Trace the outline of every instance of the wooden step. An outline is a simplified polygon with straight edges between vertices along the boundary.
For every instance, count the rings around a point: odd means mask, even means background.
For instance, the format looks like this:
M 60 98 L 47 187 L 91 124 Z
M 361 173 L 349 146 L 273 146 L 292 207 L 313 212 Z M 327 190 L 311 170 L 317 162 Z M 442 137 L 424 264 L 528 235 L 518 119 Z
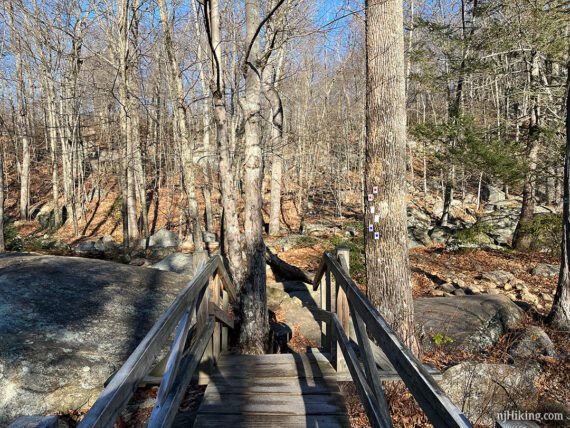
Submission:
M 208 387 L 206 393 L 227 394 L 281 394 L 296 395 L 319 394 L 330 392 L 339 392 L 339 388 L 336 381 L 325 378 L 312 378 L 306 379 L 290 377 L 281 378 L 279 377 L 257 377 L 249 380 L 244 385 L 244 379 L 237 377 L 224 378 L 220 376 L 216 376 L 214 381 Z
M 198 427 L 214 427 L 218 426 L 241 427 L 349 427 L 344 397 L 340 392 L 336 378 L 336 373 L 325 355 L 316 352 L 307 354 L 288 354 L 248 356 L 225 355 L 220 358 L 204 395 L 195 424 Z
M 328 393 L 313 395 L 286 395 L 280 394 L 276 395 L 268 394 L 261 395 L 241 394 L 206 394 L 202 402 L 199 413 L 232 414 L 263 414 L 286 415 L 310 415 L 333 414 L 341 415 L 346 414 L 346 409 L 342 393 Z
M 211 376 L 212 382 L 216 379 L 235 378 L 268 377 L 272 378 L 281 377 L 306 378 L 320 378 L 328 376 L 336 376 L 336 371 L 328 364 L 316 364 L 302 365 L 298 366 L 292 363 L 288 364 L 264 365 L 255 366 L 246 364 L 241 365 L 223 366 L 218 366 Z
M 269 415 L 254 415 L 232 414 L 233 415 L 221 414 L 216 415 L 208 414 L 199 414 L 196 419 L 193 427 L 210 428 L 219 427 L 242 428 L 246 427 L 257 428 L 275 427 L 276 428 L 297 428 L 301 427 L 322 428 L 345 428 L 350 427 L 350 423 L 346 415 L 319 415 L 297 416 Z

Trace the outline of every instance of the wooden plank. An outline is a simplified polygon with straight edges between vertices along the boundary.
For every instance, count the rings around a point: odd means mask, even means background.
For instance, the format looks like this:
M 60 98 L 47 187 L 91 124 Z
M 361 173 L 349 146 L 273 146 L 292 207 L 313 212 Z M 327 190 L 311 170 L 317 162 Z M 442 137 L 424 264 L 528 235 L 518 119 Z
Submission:
M 256 377 L 246 380 L 239 378 L 227 378 L 217 377 L 208 386 L 204 395 L 215 394 L 248 394 L 299 395 L 322 394 L 340 391 L 336 380 L 325 378 L 308 379 L 290 378 L 279 378 L 275 377 L 267 378 L 262 378 Z
M 317 290 L 321 282 L 321 280 L 324 274 L 327 269 L 327 261 L 325 257 L 323 257 L 313 279 L 313 291 Z
M 233 414 L 229 415 L 223 414 L 198 414 L 194 426 L 202 428 L 225 427 L 240 428 L 244 427 L 253 428 L 297 428 L 301 427 L 322 428 L 350 428 L 350 422 L 346 415 L 320 415 L 298 416 L 268 415 L 253 415 Z
M 282 377 L 315 378 L 329 377 L 336 378 L 336 372 L 329 366 L 325 368 L 317 366 L 313 366 L 300 370 L 298 367 L 290 365 L 280 365 L 275 367 L 267 366 L 233 367 L 229 366 L 221 367 L 211 376 L 211 381 L 215 381 L 221 377 L 226 378 L 248 378 L 253 376 L 260 377 Z
M 338 342 L 345 357 L 346 362 L 360 396 L 362 403 L 366 410 L 369 421 L 373 427 L 383 427 L 392 428 L 392 423 L 389 414 L 387 418 L 383 411 L 380 410 L 375 396 L 366 379 L 360 366 L 356 355 L 336 315 L 332 315 L 332 324 Z
M 234 328 L 234 322 L 233 318 L 231 318 L 229 314 L 213 302 L 209 302 L 209 314 L 215 316 L 216 320 L 222 323 L 223 325 L 232 329 Z
M 321 395 L 234 395 L 230 394 L 210 395 L 205 396 L 199 409 L 198 414 L 210 413 L 223 414 L 265 414 L 298 415 L 335 414 L 343 415 L 346 414 L 346 408 L 344 402 L 344 396 L 339 393 Z
M 454 405 L 437 384 L 430 374 L 417 359 L 403 344 L 377 310 L 345 273 L 339 264 L 331 254 L 325 253 L 324 257 L 329 268 L 344 289 L 349 299 L 366 324 L 369 332 L 378 343 L 402 379 L 430 420 L 436 426 L 443 426 L 451 428 L 458 427 L 466 428 L 473 426 L 462 412 Z
M 320 288 L 320 309 L 330 312 L 330 304 L 329 306 L 330 299 L 327 299 L 327 288 L 328 290 L 327 284 L 323 284 Z M 326 329 L 330 329 L 330 327 L 327 327 L 327 323 L 320 321 L 321 335 L 321 345 L 324 349 L 329 350 L 329 342 L 330 330 L 328 334 Z M 323 279 L 320 280 L 323 282 Z
M 328 355 L 317 351 L 303 354 L 275 354 L 253 355 L 232 355 L 226 354 L 221 357 L 219 363 L 221 365 L 231 365 L 252 363 L 259 364 L 268 364 L 293 363 L 297 361 L 318 362 L 329 363 Z
M 179 323 L 167 362 L 162 382 L 161 382 L 157 397 L 157 403 L 161 405 L 170 391 L 178 370 L 184 351 L 193 317 L 195 300 L 184 315 Z
M 380 381 L 400 381 L 402 380 L 399 374 L 395 371 L 383 370 L 378 370 L 378 377 Z M 338 381 L 346 381 L 348 382 L 353 381 L 352 377 L 349 372 L 347 373 L 341 373 L 337 374 L 336 379 Z M 442 373 L 435 369 L 430 367 L 429 371 L 432 376 L 435 380 L 441 380 L 443 377 Z
M 218 255 L 216 257 L 216 261 L 218 269 L 217 272 L 220 277 L 221 281 L 222 281 L 224 290 L 228 293 L 229 297 L 232 302 L 237 302 L 237 294 L 235 286 L 229 276 L 226 270 L 222 257 Z
M 208 279 L 219 265 L 221 257 L 215 255 L 194 277 L 179 294 L 171 305 L 158 320 L 112 379 L 78 426 L 81 428 L 106 427 L 112 426 L 118 415 L 126 405 L 133 394 L 136 387 L 148 372 L 156 357 L 163 348 L 170 335 L 179 321 L 182 314 L 207 284 Z
M 222 340 L 221 347 L 221 351 L 224 352 L 228 350 L 229 346 L 229 332 L 228 327 L 224 326 L 222 328 L 221 342 Z M 222 310 L 226 313 L 228 313 L 229 305 L 229 295 L 226 290 L 222 290 Z
M 180 365 L 179 375 L 172 389 L 162 405 L 156 404 L 151 414 L 148 425 L 149 428 L 165 428 L 170 427 L 174 419 L 186 392 L 189 383 L 200 361 L 213 332 L 215 322 L 211 318 L 205 325 L 203 329 L 191 346 L 188 353 L 184 358 Z
M 210 282 L 211 290 L 211 301 L 209 301 L 208 312 L 211 316 L 213 311 L 215 316 L 216 309 L 219 309 L 219 316 L 224 317 L 224 313 L 220 307 L 218 306 L 221 299 L 221 286 L 220 282 L 219 275 L 215 275 L 212 282 Z M 217 361 L 221 350 L 221 328 L 220 324 L 216 321 L 214 328 L 212 339 L 212 352 L 214 366 Z
M 360 348 L 367 381 L 376 399 L 376 404 L 381 415 L 383 421 L 388 421 L 388 426 L 392 426 L 388 404 L 379 378 L 376 363 L 371 349 L 369 340 L 364 323 L 358 313 L 354 311 L 353 306 L 349 303 L 349 308 L 352 313 L 354 322 L 356 336 Z

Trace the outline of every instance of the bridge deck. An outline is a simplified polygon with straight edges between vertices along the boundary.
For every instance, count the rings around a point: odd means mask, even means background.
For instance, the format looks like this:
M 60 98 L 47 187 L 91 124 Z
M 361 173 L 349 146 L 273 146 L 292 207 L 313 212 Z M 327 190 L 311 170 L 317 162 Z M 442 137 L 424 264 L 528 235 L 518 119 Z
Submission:
M 310 354 L 279 354 L 252 356 L 224 355 L 220 359 L 207 387 L 194 427 L 207 427 L 226 426 L 234 428 L 241 427 L 350 427 L 344 400 L 336 380 L 336 372 L 324 355 L 318 353 Z

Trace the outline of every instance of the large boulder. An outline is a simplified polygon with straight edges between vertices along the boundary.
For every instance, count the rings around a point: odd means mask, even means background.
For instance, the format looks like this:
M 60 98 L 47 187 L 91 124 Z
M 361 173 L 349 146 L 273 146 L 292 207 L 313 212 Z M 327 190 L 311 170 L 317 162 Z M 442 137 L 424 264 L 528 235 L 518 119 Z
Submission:
M 177 247 L 179 244 L 179 239 L 177 234 L 173 232 L 166 229 L 161 229 L 154 234 L 150 236 L 148 244 L 149 247 Z
M 516 228 L 520 214 L 520 203 L 513 200 L 505 200 L 503 204 L 497 203 L 491 206 L 491 211 L 487 211 L 479 221 L 478 223 L 482 229 L 484 229 L 489 236 L 493 238 L 496 244 L 501 245 L 508 245 L 511 243 L 515 228 Z M 517 205 L 517 208 L 513 208 L 507 205 L 507 203 L 513 203 Z
M 542 328 L 535 326 L 531 326 L 516 336 L 514 342 L 507 352 L 515 359 L 524 360 L 530 358 L 537 357 L 542 355 L 552 357 L 556 356 L 556 349 L 554 344 L 550 338 Z
M 490 203 L 494 203 L 502 201 L 506 199 L 506 195 L 503 191 L 496 187 L 488 184 L 483 187 L 482 198 Z
M 552 265 L 544 263 L 539 263 L 532 269 L 531 274 L 535 276 L 540 276 L 550 278 L 556 277 L 559 273 L 560 269 L 560 265 Z
M 87 257 L 91 257 L 98 258 L 103 257 L 107 254 L 118 250 L 118 245 L 110 235 L 106 235 L 101 238 L 94 240 L 88 240 L 82 241 L 74 245 L 72 249 L 74 253 L 80 256 Z
M 409 247 L 412 248 L 424 246 L 431 246 L 433 243 L 430 237 L 427 229 L 416 228 L 412 228 L 408 227 L 408 239 Z
M 500 336 L 506 332 L 516 327 L 524 312 L 508 298 L 500 295 L 472 295 L 468 296 L 436 297 L 417 298 L 414 303 L 415 311 L 415 320 L 417 327 L 422 333 L 422 345 L 427 351 L 443 345 L 453 349 L 464 349 L 474 351 L 480 351 L 497 342 Z
M 539 372 L 535 368 L 531 367 L 520 368 L 503 364 L 480 364 L 472 362 L 464 362 L 450 368 L 443 373 L 443 379 L 438 383 L 451 400 L 461 409 L 471 421 L 477 421 L 477 426 L 493 426 L 497 416 L 507 410 L 514 410 L 535 394 L 534 381 Z
M 192 275 L 194 271 L 193 260 L 193 256 L 190 254 L 178 253 L 174 253 L 169 255 L 162 260 L 150 266 L 150 267 L 158 270 L 171 272 L 188 275 Z
M 134 267 L 100 260 L 15 253 L 0 255 L 0 374 L 0 427 L 20 416 L 52 414 L 91 405 L 100 393 L 106 380 L 119 368 L 184 286 L 184 282 L 179 275 L 152 269 Z

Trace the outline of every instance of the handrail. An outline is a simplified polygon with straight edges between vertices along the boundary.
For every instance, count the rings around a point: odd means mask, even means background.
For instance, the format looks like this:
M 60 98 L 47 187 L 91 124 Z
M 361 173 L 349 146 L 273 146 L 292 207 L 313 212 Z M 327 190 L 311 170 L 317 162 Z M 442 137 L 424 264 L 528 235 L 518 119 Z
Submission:
M 375 427 L 392 427 L 391 420 L 385 418 L 387 407 L 380 382 L 377 375 L 375 362 L 368 341 L 370 337 L 382 350 L 433 425 L 437 427 L 458 427 L 465 428 L 473 427 L 464 414 L 455 406 L 420 362 L 401 341 L 378 311 L 356 285 L 343 268 L 339 262 L 332 254 L 325 252 L 313 282 L 313 289 L 317 290 L 322 281 L 321 294 L 322 308 L 331 313 L 330 319 L 324 330 L 324 345 L 330 349 L 332 357 L 336 357 L 337 370 L 342 370 L 342 363 L 346 364 L 359 391 L 371 423 Z M 350 343 L 350 320 L 347 316 L 352 315 L 366 374 L 362 373 Z M 331 289 L 331 273 L 335 280 L 336 292 Z M 340 352 L 345 357 L 341 359 Z
M 151 416 L 149 427 L 168 427 L 174 417 L 187 386 L 192 376 L 210 343 L 212 344 L 212 357 L 215 358 L 227 345 L 227 325 L 234 325 L 227 312 L 229 300 L 236 301 L 236 290 L 225 269 L 221 256 L 217 255 L 210 259 L 194 276 L 158 320 L 111 380 L 79 425 L 80 428 L 105 427 L 112 426 L 120 413 L 134 393 L 137 387 L 150 370 L 156 358 L 166 344 L 173 331 L 177 328 L 174 341 L 171 347 L 165 373 L 160 386 L 157 402 Z M 194 320 L 196 328 L 190 328 Z M 190 346 L 185 345 L 192 339 Z

